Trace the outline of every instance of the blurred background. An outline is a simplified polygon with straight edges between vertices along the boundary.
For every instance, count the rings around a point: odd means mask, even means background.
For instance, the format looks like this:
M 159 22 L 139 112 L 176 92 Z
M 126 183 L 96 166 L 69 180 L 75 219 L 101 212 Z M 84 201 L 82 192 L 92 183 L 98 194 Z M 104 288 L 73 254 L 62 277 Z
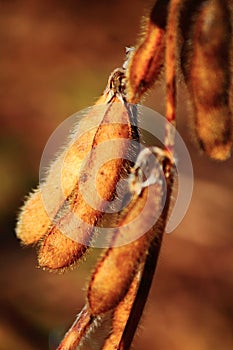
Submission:
M 125 46 L 134 45 L 138 36 L 141 18 L 152 4 L 141 0 L 96 1 L 54 0 L 47 1 L 31 0 L 0 0 L 0 174 L 1 178 L 0 195 L 0 218 L 1 222 L 0 251 L 0 350 L 28 350 L 55 349 L 58 342 L 84 304 L 89 273 L 95 261 L 96 251 L 79 268 L 61 275 L 47 272 L 37 268 L 36 249 L 22 248 L 14 233 L 17 214 L 26 194 L 37 185 L 40 158 L 47 139 L 56 127 L 68 116 L 94 103 L 104 89 L 110 72 L 123 63 Z M 233 163 L 232 159 L 222 163 L 214 162 L 199 153 L 193 141 L 192 131 L 186 126 L 191 125 L 187 94 L 180 81 L 178 128 L 188 147 L 193 163 L 195 179 L 193 197 L 188 212 L 180 226 L 170 235 L 166 235 L 153 285 L 140 328 L 134 340 L 134 349 L 185 350 L 233 349 L 233 268 L 232 187 Z M 165 105 L 163 84 L 157 84 L 144 103 L 164 115 Z M 95 343 L 90 341 L 86 349 L 97 349 Z

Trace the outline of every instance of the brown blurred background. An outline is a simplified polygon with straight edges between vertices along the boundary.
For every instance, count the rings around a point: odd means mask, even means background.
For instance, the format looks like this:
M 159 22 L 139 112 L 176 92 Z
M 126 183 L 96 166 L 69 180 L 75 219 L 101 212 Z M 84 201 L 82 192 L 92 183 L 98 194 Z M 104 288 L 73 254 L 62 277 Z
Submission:
M 151 5 L 141 0 L 95 1 L 78 1 L 0 0 L 0 137 L 0 172 L 1 176 L 0 199 L 1 223 L 0 250 L 0 350 L 28 350 L 55 349 L 57 342 L 73 321 L 75 316 L 84 304 L 88 276 L 95 259 L 90 255 L 78 269 L 59 275 L 36 269 L 36 249 L 21 247 L 15 236 L 14 230 L 18 208 L 22 205 L 25 195 L 37 184 L 40 157 L 46 142 L 53 130 L 67 117 L 79 110 L 93 104 L 105 87 L 109 72 L 121 65 L 124 57 L 124 47 L 135 43 L 140 26 L 140 18 Z M 212 162 L 198 152 L 192 141 L 192 133 L 188 129 L 190 111 L 187 107 L 187 95 L 180 82 L 179 113 L 178 128 L 187 144 L 192 158 L 195 176 L 195 184 L 192 201 L 186 217 L 172 235 L 166 234 L 156 275 L 139 331 L 134 342 L 134 350 L 152 349 L 163 350 L 204 350 L 233 349 L 233 268 L 232 187 L 233 163 L 232 159 L 224 163 Z M 164 114 L 164 88 L 158 85 L 144 103 L 148 106 Z M 97 349 L 96 344 L 90 342 L 87 349 Z

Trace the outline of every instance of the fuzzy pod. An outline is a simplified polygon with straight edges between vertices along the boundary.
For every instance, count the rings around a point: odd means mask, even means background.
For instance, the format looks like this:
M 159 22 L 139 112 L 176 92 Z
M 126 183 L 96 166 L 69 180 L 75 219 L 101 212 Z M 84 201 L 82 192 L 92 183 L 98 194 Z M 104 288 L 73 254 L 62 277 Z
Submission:
M 148 188 L 144 188 L 141 194 L 135 196 L 131 203 L 123 212 L 122 217 L 119 223 L 119 227 L 115 229 L 112 246 L 105 251 L 101 259 L 93 272 L 88 291 L 88 300 L 91 311 L 93 315 L 99 315 L 115 308 L 125 296 L 138 270 L 138 266 L 145 258 L 151 241 L 156 232 L 155 228 L 159 221 L 156 224 L 152 219 L 153 215 L 156 211 L 160 211 L 163 204 L 164 194 L 162 184 L 156 183 Z M 139 238 L 135 239 L 135 233 L 139 231 L 144 233 Z M 130 243 L 124 245 L 124 236 Z
M 218 0 L 208 0 L 203 3 L 196 12 L 194 21 L 191 27 L 191 44 L 188 49 L 184 49 L 184 56 L 182 57 L 184 73 L 194 110 L 195 128 L 198 142 L 202 150 L 210 157 L 217 160 L 225 160 L 230 156 L 232 144 L 232 123 L 229 102 L 230 80 L 231 73 L 230 64 L 230 54 L 232 42 L 232 28 L 230 12 L 226 1 Z
M 128 149 L 128 142 L 132 137 L 129 112 L 125 105 L 116 98 L 111 103 L 94 107 L 91 111 L 81 122 L 79 128 L 80 137 L 73 141 L 51 166 L 48 172 L 47 178 L 38 191 L 31 195 L 20 214 L 17 229 L 17 236 L 26 244 L 40 242 L 39 257 L 39 266 L 51 269 L 62 269 L 72 264 L 83 255 L 92 237 L 97 220 L 103 215 L 104 209 L 112 198 L 124 164 L 124 157 Z M 90 206 L 86 199 L 85 194 L 89 194 L 91 185 L 94 191 Z M 98 126 L 94 128 L 91 121 L 97 112 L 100 114 L 97 116 Z M 105 150 L 104 155 L 109 155 L 109 160 L 103 164 L 103 149 Z M 117 148 L 115 142 L 117 139 Z
M 117 306 L 114 310 L 113 315 L 112 328 L 111 332 L 107 338 L 105 340 L 102 350 L 117 349 L 121 340 L 125 328 L 130 315 L 131 310 L 136 296 L 137 290 L 140 280 L 140 270 L 135 276 L 133 280 L 127 293 L 123 299 Z
M 53 162 L 48 170 L 46 179 L 40 186 L 40 187 L 30 194 L 22 208 L 18 218 L 16 229 L 16 236 L 26 245 L 35 244 L 45 236 L 54 218 L 57 214 L 67 198 L 71 193 L 76 184 L 82 162 L 87 153 L 91 151 L 92 143 L 96 130 L 97 129 L 92 129 L 83 135 L 82 135 L 68 145 L 66 150 L 62 151 L 55 161 Z M 89 120 L 89 118 L 85 118 L 80 125 L 81 129 L 84 122 Z
M 147 21 L 144 25 L 144 34 L 138 46 L 132 54 L 129 61 L 129 65 L 127 70 L 128 86 L 127 96 L 130 103 L 137 103 L 143 96 L 154 84 L 158 78 L 164 63 L 165 45 L 165 31 L 167 18 L 168 0 L 157 0 Z

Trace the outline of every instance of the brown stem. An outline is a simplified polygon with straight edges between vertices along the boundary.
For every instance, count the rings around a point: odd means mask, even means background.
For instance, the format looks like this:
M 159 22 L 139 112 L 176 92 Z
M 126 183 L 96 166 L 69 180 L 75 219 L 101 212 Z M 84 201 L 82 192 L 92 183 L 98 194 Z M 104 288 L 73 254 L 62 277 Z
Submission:
M 57 350 L 75 350 L 80 342 L 83 336 L 87 333 L 91 326 L 94 320 L 94 318 L 91 314 L 89 310 L 87 305 L 85 305 L 73 324 L 69 330 L 65 335 L 62 341 L 58 347 Z

